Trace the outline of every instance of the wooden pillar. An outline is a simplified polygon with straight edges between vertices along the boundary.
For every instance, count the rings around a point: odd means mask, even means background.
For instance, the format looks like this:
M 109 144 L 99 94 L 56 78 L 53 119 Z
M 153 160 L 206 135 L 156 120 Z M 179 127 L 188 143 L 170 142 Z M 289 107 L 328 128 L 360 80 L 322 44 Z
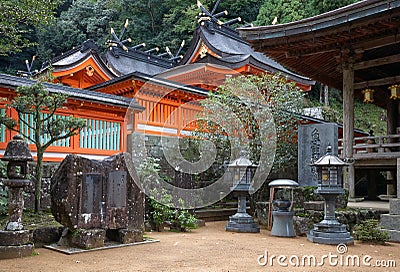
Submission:
M 400 199 L 400 158 L 397 158 L 397 168 L 396 166 L 397 170 L 397 187 L 396 185 L 397 194 L 396 198 L 399 199 Z
M 344 152 L 343 154 L 345 159 L 353 159 L 353 150 L 354 128 L 354 72 L 353 65 L 349 63 L 343 64 L 343 138 Z M 355 174 L 354 165 L 350 164 L 344 172 L 344 188 L 349 191 L 349 198 L 355 198 Z
M 376 200 L 377 198 L 377 171 L 373 169 L 372 171 L 371 169 L 367 171 L 368 183 L 368 199 L 371 200 Z
M 324 85 L 324 105 L 325 107 L 329 107 L 329 89 L 328 85 Z
M 396 129 L 398 121 L 397 122 L 398 103 L 397 101 L 390 99 L 388 99 L 387 108 L 387 134 L 396 134 Z

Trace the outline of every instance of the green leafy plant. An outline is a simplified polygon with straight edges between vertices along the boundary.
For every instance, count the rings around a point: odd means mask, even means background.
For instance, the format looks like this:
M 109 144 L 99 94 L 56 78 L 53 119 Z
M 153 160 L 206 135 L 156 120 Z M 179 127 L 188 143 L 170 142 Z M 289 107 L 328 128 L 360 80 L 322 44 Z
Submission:
M 185 209 L 184 205 L 184 201 L 182 199 L 178 199 L 182 207 L 181 209 L 176 209 L 173 214 L 172 223 L 174 228 L 179 230 L 182 231 L 188 231 L 188 230 L 196 228 L 197 226 L 196 224 L 197 220 L 189 211 Z
M 283 188 L 282 188 L 277 191 L 276 191 L 274 199 L 279 200 L 291 200 L 291 189 Z
M 174 208 L 172 204 L 173 198 L 164 188 L 160 192 L 155 189 L 149 190 L 151 196 L 147 199 L 149 206 L 149 217 L 150 223 L 154 225 L 157 230 L 161 230 L 165 225 L 169 225 L 172 229 L 180 231 L 187 231 L 196 227 L 196 219 L 185 207 L 183 199 L 179 199 L 180 208 Z M 139 176 L 145 181 L 155 179 L 160 170 L 159 159 L 149 157 L 143 161 L 139 170 Z M 146 187 L 145 183 L 144 187 Z
M 315 191 L 317 188 L 317 186 L 305 186 L 302 188 L 303 198 L 304 196 L 304 201 L 313 201 L 317 200 L 318 197 L 319 199 L 319 195 L 315 193 Z
M 379 223 L 379 221 L 374 219 L 370 219 L 362 221 L 354 227 L 354 238 L 358 240 L 360 240 L 364 242 L 369 242 L 379 244 L 384 244 L 390 238 L 388 233 L 380 228 Z
M 150 197 L 149 203 L 150 209 L 150 214 L 151 218 L 150 218 L 155 225 L 157 230 L 159 230 L 168 222 L 169 222 L 173 215 L 174 211 L 171 207 L 172 196 L 163 191 L 162 194 L 161 201 L 159 202 L 154 199 L 155 198 Z M 154 194 L 157 192 L 153 191 L 151 192 Z
M 150 218 L 155 225 L 157 230 L 161 230 L 165 225 L 169 225 L 171 228 L 171 230 L 184 231 L 188 231 L 192 229 L 196 228 L 197 219 L 185 208 L 183 200 L 179 199 L 180 205 L 181 203 L 181 208 L 172 208 L 172 196 L 163 189 L 161 198 L 156 198 L 161 201 L 156 201 L 155 199 L 150 197 L 149 205 L 150 207 Z M 153 194 L 157 192 L 152 191 Z

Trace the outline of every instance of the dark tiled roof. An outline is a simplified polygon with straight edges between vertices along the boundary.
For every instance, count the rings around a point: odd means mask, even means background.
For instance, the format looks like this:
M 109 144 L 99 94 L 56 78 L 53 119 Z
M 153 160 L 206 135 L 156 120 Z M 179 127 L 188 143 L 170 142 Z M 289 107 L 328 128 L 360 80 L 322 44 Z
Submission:
M 54 58 L 50 62 L 45 62 L 42 67 L 42 71 L 41 72 L 47 69 L 51 66 L 55 71 L 62 70 L 70 67 L 74 67 L 78 65 L 91 56 L 94 57 L 93 58 L 106 74 L 111 78 L 115 78 L 116 74 L 107 67 L 104 62 L 99 55 L 98 47 L 93 40 L 87 40 L 80 46 L 74 48 Z
M 97 92 L 92 91 L 84 89 L 79 89 L 65 86 L 61 85 L 44 82 L 43 85 L 52 93 L 60 93 L 68 95 L 69 98 L 84 101 L 90 101 L 90 102 L 114 106 L 125 108 L 131 107 L 132 109 L 140 111 L 145 109 L 137 103 L 137 101 L 130 98 Z M 0 86 L 14 89 L 20 86 L 30 85 L 36 82 L 35 80 L 8 75 L 4 74 L 0 74 Z
M 111 47 L 105 55 L 106 62 L 109 67 L 120 76 L 130 74 L 136 72 L 140 72 L 149 75 L 155 75 L 163 72 L 175 66 L 175 62 L 168 59 L 162 58 L 152 54 L 147 53 L 143 51 L 131 49 L 127 52 L 118 47 Z
M 180 64 L 186 64 L 190 62 L 194 54 L 202 42 L 220 57 L 216 58 L 209 58 L 205 61 L 201 60 L 198 62 L 207 62 L 215 64 L 224 65 L 232 69 L 237 68 L 247 63 L 263 70 L 275 73 L 280 73 L 290 79 L 304 84 L 313 85 L 315 82 L 307 78 L 294 73 L 290 71 L 275 61 L 258 52 L 254 51 L 249 44 L 240 37 L 237 31 L 228 26 L 220 25 L 214 22 L 205 20 L 201 22 L 199 26 L 196 28 L 192 43 L 186 54 Z

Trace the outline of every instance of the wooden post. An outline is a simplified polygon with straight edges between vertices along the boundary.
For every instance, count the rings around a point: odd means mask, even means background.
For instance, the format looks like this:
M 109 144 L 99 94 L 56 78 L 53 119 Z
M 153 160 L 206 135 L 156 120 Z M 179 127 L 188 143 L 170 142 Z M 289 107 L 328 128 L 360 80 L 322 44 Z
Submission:
M 387 123 L 387 133 L 388 135 L 392 134 L 396 134 L 397 120 L 396 116 L 398 115 L 398 102 L 394 100 L 390 99 L 388 99 L 387 108 L 387 119 L 386 117 Z
M 353 150 L 354 128 L 354 72 L 353 65 L 349 63 L 345 63 L 343 66 L 343 131 L 344 159 L 353 159 Z M 355 198 L 355 174 L 354 165 L 352 164 L 347 167 L 347 171 L 345 171 L 344 180 L 344 188 L 349 191 L 349 198 Z
M 329 107 L 329 89 L 328 85 L 325 85 L 324 88 L 324 105 L 325 107 Z
M 396 176 L 397 180 L 396 184 L 397 182 L 397 194 L 396 198 L 399 199 L 400 199 L 400 158 L 397 158 L 397 174 Z

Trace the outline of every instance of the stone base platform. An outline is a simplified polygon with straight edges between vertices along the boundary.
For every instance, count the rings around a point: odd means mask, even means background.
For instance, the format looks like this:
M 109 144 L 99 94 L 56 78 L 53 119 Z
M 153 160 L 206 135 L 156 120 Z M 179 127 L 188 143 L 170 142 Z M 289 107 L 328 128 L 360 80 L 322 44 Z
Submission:
M 69 255 L 81 253 L 110 249 L 130 246 L 134 246 L 144 244 L 159 242 L 159 240 L 148 239 L 144 239 L 142 242 L 138 242 L 132 243 L 123 244 L 113 241 L 108 241 L 104 243 L 102 247 L 100 247 L 89 249 L 85 249 L 67 246 L 61 246 L 57 244 L 45 245 L 44 244 L 44 248 L 46 248 L 52 250 Z
M 131 229 L 107 229 L 109 230 L 101 229 L 78 229 L 73 232 L 67 229 L 65 229 L 62 236 L 57 244 L 60 246 L 73 247 L 84 249 L 92 249 L 96 248 L 103 247 L 108 240 L 116 242 L 120 244 L 128 244 L 143 241 L 143 233 L 141 230 Z
M 294 228 L 293 221 L 294 212 L 292 211 L 273 211 L 273 225 L 271 231 L 271 236 L 288 237 L 295 237 L 296 235 Z
M 0 246 L 0 259 L 5 259 L 18 258 L 30 256 L 33 254 L 34 246 L 33 244 L 28 244 L 26 245 L 21 245 L 15 246 L 17 245 L 11 246 Z
M 314 229 L 310 230 L 310 231 L 307 235 L 308 240 L 314 243 L 327 244 L 336 245 L 340 244 L 353 245 L 354 243 L 354 239 L 346 229 L 346 226 L 342 224 L 328 225 L 323 224 L 319 223 L 314 225 Z
M 0 259 L 6 259 L 24 257 L 32 255 L 34 246 L 31 242 L 30 244 L 31 237 L 30 232 L 26 230 L 21 230 L 17 231 L 0 231 Z
M 260 228 L 259 226 L 249 214 L 245 213 L 238 213 L 230 217 L 229 220 L 225 228 L 227 232 L 228 231 L 246 233 L 256 233 L 260 232 Z

